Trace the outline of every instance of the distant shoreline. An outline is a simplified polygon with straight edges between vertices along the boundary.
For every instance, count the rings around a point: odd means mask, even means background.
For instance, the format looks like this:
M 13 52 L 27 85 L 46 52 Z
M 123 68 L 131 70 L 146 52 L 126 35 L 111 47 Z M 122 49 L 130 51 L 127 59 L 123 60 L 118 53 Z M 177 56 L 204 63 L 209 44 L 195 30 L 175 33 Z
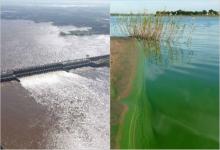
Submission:
M 219 17 L 220 15 L 161 15 L 164 16 L 174 16 L 178 17 L 179 16 L 194 17 Z M 148 15 L 144 14 L 110 14 L 110 16 L 142 16 L 140 15 L 145 16 L 153 15 L 156 16 L 156 14 L 146 14 Z
M 153 15 L 169 16 L 202 16 L 206 17 L 205 16 L 209 17 L 212 16 L 212 17 L 216 16 L 220 16 L 220 12 L 216 11 L 211 9 L 212 10 L 194 11 L 185 11 L 181 10 L 173 11 L 157 11 L 157 12 L 153 14 L 152 12 L 152 14 L 142 13 L 110 13 L 111 16 L 137 16 L 144 15 L 142 16 Z

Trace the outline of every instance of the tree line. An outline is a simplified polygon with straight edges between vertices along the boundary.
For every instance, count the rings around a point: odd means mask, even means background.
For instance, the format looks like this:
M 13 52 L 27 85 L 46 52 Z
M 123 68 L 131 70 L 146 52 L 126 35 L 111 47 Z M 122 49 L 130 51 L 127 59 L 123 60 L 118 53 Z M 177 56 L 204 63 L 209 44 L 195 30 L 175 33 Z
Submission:
M 208 10 L 196 11 L 185 11 L 181 10 L 173 11 L 158 11 L 157 10 L 156 15 L 190 15 L 188 16 L 192 15 L 196 15 L 209 16 L 216 16 L 220 14 L 216 11 L 211 9 L 210 10 L 206 11 Z

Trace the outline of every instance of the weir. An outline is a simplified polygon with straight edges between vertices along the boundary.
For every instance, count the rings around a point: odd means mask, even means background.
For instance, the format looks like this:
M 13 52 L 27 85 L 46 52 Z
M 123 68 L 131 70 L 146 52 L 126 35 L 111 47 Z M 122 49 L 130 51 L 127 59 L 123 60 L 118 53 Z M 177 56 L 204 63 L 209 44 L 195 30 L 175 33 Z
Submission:
M 53 71 L 57 71 L 62 70 L 69 71 L 70 69 L 74 69 L 82 67 L 96 67 L 109 66 L 109 60 L 110 56 L 108 55 L 101 55 L 103 56 L 89 57 L 80 59 L 64 61 L 62 62 L 53 63 L 44 65 L 36 66 L 31 67 L 14 69 L 6 71 L 1 72 L 1 82 L 11 81 L 14 80 L 19 81 L 19 79 L 18 78 L 32 75 L 44 73 Z

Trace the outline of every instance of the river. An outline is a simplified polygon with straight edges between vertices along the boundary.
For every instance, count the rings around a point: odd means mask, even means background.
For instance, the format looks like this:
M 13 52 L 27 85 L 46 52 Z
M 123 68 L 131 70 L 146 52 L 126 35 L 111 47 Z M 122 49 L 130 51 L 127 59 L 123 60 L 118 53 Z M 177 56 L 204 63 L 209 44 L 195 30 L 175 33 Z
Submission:
M 9 149 L 73 149 L 109 149 L 109 112 L 109 67 L 91 68 L 93 67 L 85 67 L 74 70 L 53 72 L 25 77 L 19 78 L 20 82 L 7 82 L 1 83 L 1 104 L 2 124 L 1 128 L 2 134 L 1 143 L 4 148 Z M 1 38 L 1 71 L 9 70 L 58 62 L 83 58 L 90 56 L 97 56 L 109 54 L 109 11 L 107 6 L 91 4 L 85 5 L 77 4 L 71 5 L 67 4 L 59 5 L 49 5 L 42 3 L 38 6 L 23 5 L 15 6 L 3 6 L 1 12 Z

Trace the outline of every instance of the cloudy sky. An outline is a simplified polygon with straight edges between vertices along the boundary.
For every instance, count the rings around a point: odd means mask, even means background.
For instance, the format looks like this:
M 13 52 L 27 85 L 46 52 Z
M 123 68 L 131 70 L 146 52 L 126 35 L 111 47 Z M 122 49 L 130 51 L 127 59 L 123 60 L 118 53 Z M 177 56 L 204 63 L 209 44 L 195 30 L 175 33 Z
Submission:
M 219 11 L 220 11 L 220 0 L 1 0 L 3 5 L 37 5 L 53 6 L 54 5 L 63 7 L 63 6 L 67 7 L 69 6 L 70 7 L 76 5 L 104 5 L 102 4 L 108 5 L 111 9 L 111 13 L 121 13 L 140 12 L 147 11 L 151 13 L 153 13 L 157 11 L 158 10 L 176 10 L 180 9 L 185 10 L 206 10 L 213 9 Z

